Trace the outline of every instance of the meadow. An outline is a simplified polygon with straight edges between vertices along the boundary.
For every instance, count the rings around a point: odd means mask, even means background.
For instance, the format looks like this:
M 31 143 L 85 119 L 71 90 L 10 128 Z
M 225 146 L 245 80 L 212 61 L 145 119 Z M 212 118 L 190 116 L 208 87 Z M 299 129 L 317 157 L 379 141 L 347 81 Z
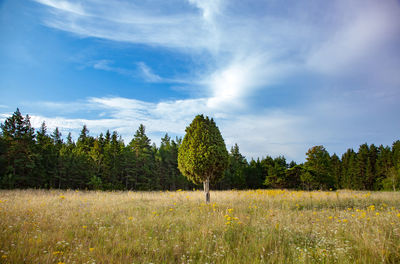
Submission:
M 281 190 L 211 191 L 211 204 L 205 204 L 202 191 L 153 192 L 124 192 L 37 190 L 2 190 L 0 194 L 0 263 L 195 263 L 400 263 L 400 192 L 320 191 L 309 192 Z

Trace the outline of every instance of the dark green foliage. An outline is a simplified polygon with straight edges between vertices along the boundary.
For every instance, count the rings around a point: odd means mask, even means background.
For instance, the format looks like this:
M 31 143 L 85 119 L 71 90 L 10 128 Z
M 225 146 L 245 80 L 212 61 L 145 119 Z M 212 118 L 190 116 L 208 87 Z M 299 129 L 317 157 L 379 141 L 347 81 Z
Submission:
M 292 161 L 288 165 L 284 156 L 273 158 L 269 156 L 248 162 L 240 153 L 239 147 L 236 143 L 228 154 L 222 137 L 213 120 L 198 115 L 186 130 L 187 134 L 184 140 L 177 138 L 173 141 L 167 134 L 163 137 L 159 148 L 151 143 L 145 132 L 145 127 L 140 125 L 131 142 L 126 146 L 118 133 L 107 131 L 95 138 L 89 135 L 88 127 L 84 126 L 75 144 L 69 132 L 64 142 L 58 127 L 49 134 L 45 123 L 35 132 L 30 123 L 29 116 L 23 117 L 18 108 L 15 113 L 1 124 L 0 145 L 0 188 L 42 188 L 124 190 L 171 190 L 200 188 L 189 180 L 178 170 L 178 159 L 181 158 L 183 171 L 189 172 L 189 178 L 198 184 L 208 177 L 214 182 L 214 189 L 242 189 L 275 188 L 303 189 L 308 190 L 323 189 L 388 190 L 396 191 L 400 190 L 400 141 L 395 141 L 391 147 L 362 144 L 356 153 L 353 149 L 348 149 L 340 158 L 334 153 L 331 157 L 323 146 L 314 146 L 306 153 L 307 161 L 303 164 L 297 164 Z
M 199 184 L 208 180 L 212 183 L 215 182 L 221 178 L 228 164 L 228 153 L 224 141 L 220 132 L 213 119 L 206 118 L 202 115 L 197 115 L 192 122 L 188 128 L 187 126 L 185 136 L 179 149 L 178 158 L 178 167 L 182 173 L 184 175 L 194 183 Z
M 354 151 L 353 149 L 348 149 L 342 156 L 342 166 L 340 182 L 339 187 L 345 189 L 356 189 L 360 188 L 356 186 L 356 177 L 357 173 L 356 171 L 357 159 L 357 155 Z
M 34 150 L 35 142 L 35 137 L 34 130 L 31 126 L 29 116 L 23 117 L 18 108 L 13 115 L 5 120 L 4 124 L 1 125 L 3 142 L 7 150 L 5 156 L 7 161 L 6 164 L 5 172 L 1 181 L 3 186 L 7 188 L 25 188 L 34 186 L 35 188 L 37 185 L 37 180 L 34 175 L 35 161 L 36 158 Z
M 329 189 L 334 188 L 335 184 L 335 180 L 332 174 L 331 161 L 330 155 L 323 146 L 315 146 L 308 150 L 306 160 L 307 160 L 304 165 L 307 176 L 303 179 L 312 179 L 312 182 L 308 183 L 313 185 L 308 187 L 311 187 L 321 189 Z
M 167 133 L 161 140 L 160 148 L 156 150 L 156 158 L 158 166 L 158 172 L 160 183 L 160 188 L 164 190 L 169 190 L 174 191 L 178 189 L 187 189 L 193 185 L 189 183 L 185 177 L 181 174 L 178 168 L 178 151 L 182 140 L 180 138 L 176 138 L 176 140 L 171 140 Z
M 246 187 L 245 174 L 245 169 L 247 165 L 247 162 L 244 156 L 242 156 L 239 150 L 239 147 L 236 143 L 231 149 L 229 155 L 229 165 L 226 171 L 225 169 L 224 177 L 215 185 L 219 189 L 242 189 Z
M 339 189 L 340 187 L 341 178 L 342 172 L 342 166 L 341 161 L 338 156 L 334 153 L 331 157 L 330 161 L 331 167 L 331 171 L 334 183 L 334 189 Z
M 289 167 L 290 168 L 286 170 L 286 184 L 285 188 L 294 189 L 300 189 L 301 187 L 301 176 L 304 172 L 304 168 L 302 167 L 304 166 L 291 164 Z
M 259 159 L 256 161 L 252 159 L 249 164 L 245 169 L 244 171 L 246 182 L 246 187 L 249 189 L 254 189 L 265 188 L 264 183 L 266 175 L 266 169 Z
M 7 155 L 8 153 L 7 145 L 5 140 L 1 135 L 0 138 L 0 188 L 3 184 L 3 180 L 7 179 L 6 178 L 7 163 L 8 159 Z
M 153 188 L 159 189 L 159 180 L 156 176 L 158 175 L 153 172 L 155 169 L 155 163 L 154 150 L 150 144 L 150 140 L 145 133 L 145 127 L 141 124 L 135 134 L 133 139 L 129 144 L 129 146 L 135 155 L 135 163 L 134 172 L 135 178 L 133 179 L 134 189 L 139 190 L 149 190 Z
M 267 162 L 267 171 L 266 178 L 264 182 L 264 183 L 267 187 L 278 188 L 283 188 L 287 186 L 286 171 L 288 167 L 285 157 L 281 156 L 280 156 L 276 158 L 271 162 Z

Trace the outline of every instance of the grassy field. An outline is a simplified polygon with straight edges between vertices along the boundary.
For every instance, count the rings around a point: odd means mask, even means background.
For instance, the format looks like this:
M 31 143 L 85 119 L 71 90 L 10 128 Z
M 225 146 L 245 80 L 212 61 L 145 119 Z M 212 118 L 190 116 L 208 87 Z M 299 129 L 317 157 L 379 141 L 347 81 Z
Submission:
M 282 190 L 228 191 L 211 191 L 211 204 L 207 205 L 203 202 L 204 197 L 201 191 L 153 192 L 99 192 L 26 190 L 22 191 L 0 191 L 0 263 L 400 263 L 400 193 L 381 192 L 377 193 L 345 191 L 329 192 L 295 192 Z

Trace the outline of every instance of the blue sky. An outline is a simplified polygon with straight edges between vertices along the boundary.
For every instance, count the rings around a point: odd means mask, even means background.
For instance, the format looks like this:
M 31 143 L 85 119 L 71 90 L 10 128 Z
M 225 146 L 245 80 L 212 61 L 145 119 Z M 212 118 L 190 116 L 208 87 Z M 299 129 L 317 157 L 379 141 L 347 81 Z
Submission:
M 55 0 L 2 0 L 0 4 L 0 118 L 1 122 L 19 107 L 23 114 L 29 114 L 33 125 L 38 128 L 44 119 L 50 131 L 59 126 L 64 136 L 70 131 L 76 136 L 85 123 L 94 137 L 108 129 L 118 131 L 128 143 L 141 122 L 145 125 L 149 136 L 157 144 L 166 132 L 173 136 L 183 136 L 185 128 L 198 113 L 214 116 L 229 149 L 236 141 L 246 158 L 285 155 L 289 160 L 304 161 L 306 150 L 315 145 L 324 145 L 329 152 L 341 155 L 348 147 L 356 148 L 365 142 L 388 145 L 399 139 L 400 85 L 400 2 L 396 0 L 283 1 L 279 0 L 259 1 L 220 0 L 118 1 L 96 0 L 77 1 Z

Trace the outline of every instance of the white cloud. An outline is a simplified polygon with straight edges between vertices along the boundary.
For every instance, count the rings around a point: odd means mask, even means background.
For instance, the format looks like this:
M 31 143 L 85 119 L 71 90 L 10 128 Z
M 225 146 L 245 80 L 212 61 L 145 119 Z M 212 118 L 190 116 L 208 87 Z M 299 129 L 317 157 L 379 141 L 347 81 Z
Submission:
M 221 10 L 222 0 L 188 0 L 188 2 L 194 5 L 200 9 L 202 10 L 202 14 L 205 20 L 208 21 L 212 21 L 215 16 L 219 14 Z
M 130 141 L 141 122 L 146 126 L 148 136 L 159 145 L 162 134 L 167 133 L 173 136 L 183 136 L 186 128 L 197 114 L 204 114 L 215 118 L 229 149 L 234 143 L 238 143 L 241 148 L 241 152 L 249 158 L 257 158 L 268 154 L 276 156 L 284 154 L 293 159 L 297 159 L 303 156 L 305 147 L 303 135 L 297 127 L 303 127 L 306 122 L 305 118 L 276 111 L 265 111 L 255 114 L 243 114 L 230 112 L 229 109 L 221 110 L 216 110 L 208 106 L 208 99 L 192 99 L 150 103 L 132 99 L 117 97 L 106 97 L 98 98 L 92 97 L 84 101 L 67 103 L 45 103 L 48 112 L 65 108 L 75 108 L 77 113 L 81 109 L 89 107 L 94 113 L 98 113 L 98 117 L 90 119 L 86 118 L 71 118 L 60 116 L 56 117 L 52 116 L 34 114 L 30 115 L 32 127 L 39 128 L 44 120 L 51 133 L 57 126 L 65 137 L 70 131 L 76 140 L 83 125 L 86 124 L 91 134 L 95 136 L 108 130 L 115 131 L 122 135 L 126 143 Z M 0 114 L 1 121 L 12 114 Z
M 83 67 L 89 66 L 94 68 L 94 69 L 106 71 L 113 72 L 123 75 L 132 77 L 133 78 L 140 78 L 144 81 L 150 83 L 169 83 L 188 84 L 186 83 L 194 84 L 195 81 L 188 79 L 183 79 L 165 78 L 160 76 L 153 72 L 153 71 L 146 63 L 142 62 L 136 62 L 136 67 L 131 69 L 127 68 L 123 68 L 114 66 L 114 62 L 110 60 L 98 60 L 88 63 Z
M 347 1 L 337 0 L 328 5 L 319 5 L 315 3 L 302 4 L 294 2 L 292 8 L 288 11 L 282 7 L 278 10 L 274 3 L 256 3 L 257 9 L 251 9 L 251 5 L 237 9 L 234 8 L 241 5 L 241 1 L 203 0 L 146 1 L 137 3 L 126 1 L 111 2 L 103 0 L 67 1 L 36 0 L 54 10 L 44 15 L 45 23 L 51 27 L 70 32 L 86 37 L 94 37 L 123 42 L 137 43 L 158 48 L 171 48 L 178 52 L 190 55 L 194 60 L 203 52 L 210 53 L 211 61 L 205 64 L 201 74 L 195 72 L 192 76 L 183 78 L 157 75 L 144 61 L 137 63 L 138 69 L 134 71 L 113 66 L 111 61 L 101 60 L 93 65 L 96 69 L 106 70 L 142 78 L 148 82 L 155 82 L 195 84 L 197 90 L 199 85 L 204 87 L 203 97 L 210 97 L 209 106 L 215 108 L 224 108 L 228 106 L 243 107 L 247 104 L 246 98 L 255 95 L 262 89 L 266 89 L 276 82 L 291 78 L 292 73 L 307 71 L 327 74 L 348 73 L 351 68 L 365 68 L 368 73 L 373 70 L 377 76 L 384 76 L 389 66 L 382 68 L 366 68 L 367 64 L 371 66 L 383 52 L 386 43 L 398 35 L 400 26 L 400 9 L 397 1 Z M 379 79 L 387 79 L 387 75 Z
M 366 68 L 365 63 L 375 64 L 380 63 L 380 57 L 385 51 L 385 45 L 399 34 L 400 24 L 400 8 L 399 4 L 394 1 L 377 2 L 375 1 L 367 1 L 362 5 L 350 5 L 351 9 L 343 10 L 346 7 L 350 7 L 348 3 L 340 7 L 344 14 L 338 15 L 339 21 L 339 26 L 328 33 L 327 39 L 311 53 L 308 59 L 308 65 L 314 69 L 326 73 L 342 73 L 355 70 L 351 68 Z
M 134 4 L 127 1 L 119 1 L 111 3 L 108 1 L 91 1 L 79 2 L 79 4 L 75 1 L 62 2 L 46 0 L 41 0 L 37 2 L 52 8 L 52 12 L 48 13 L 45 19 L 45 23 L 49 26 L 57 29 L 70 32 L 85 37 L 93 37 L 125 42 L 137 43 L 175 48 L 191 49 L 201 49 L 205 48 L 209 45 L 206 39 L 210 37 L 207 29 L 203 24 L 201 18 L 194 13 L 189 13 L 177 14 L 169 10 L 166 12 L 159 12 L 155 11 L 160 9 L 158 1 L 151 5 L 144 3 L 141 5 Z M 74 8 L 77 6 L 81 8 Z
M 63 11 L 76 14 L 77 15 L 86 15 L 85 11 L 83 9 L 82 5 L 78 2 L 79 3 L 74 3 L 69 1 L 55 0 L 34 0 L 44 5 Z
M 183 78 L 159 75 L 146 61 L 137 62 L 135 69 L 122 69 L 115 61 L 99 60 L 91 64 L 94 68 L 142 78 L 148 82 L 185 83 L 188 87 L 203 88 L 198 97 L 172 101 L 148 102 L 118 97 L 93 97 L 83 102 L 74 102 L 72 109 L 87 108 L 103 116 L 87 125 L 100 128 L 118 128 L 121 133 L 132 135 L 139 122 L 143 122 L 154 135 L 163 130 L 181 135 L 196 113 L 204 113 L 217 118 L 229 145 L 237 141 L 246 155 L 255 157 L 270 154 L 276 155 L 283 154 L 298 160 L 302 159 L 307 148 L 316 143 L 322 144 L 338 138 L 343 142 L 361 129 L 351 125 L 351 120 L 344 118 L 349 113 L 358 113 L 358 118 L 366 113 L 365 109 L 377 102 L 390 102 L 393 106 L 398 98 L 399 73 L 395 70 L 399 68 L 398 38 L 400 31 L 400 10 L 398 1 L 340 0 L 324 3 L 289 1 L 290 8 L 282 7 L 275 1 L 252 2 L 256 7 L 241 1 L 203 1 L 199 0 L 143 1 L 139 2 L 94 0 L 81 1 L 64 1 L 36 0 L 50 8 L 52 12 L 46 12 L 43 19 L 48 26 L 85 37 L 93 37 L 122 42 L 141 44 L 157 49 L 170 50 L 186 55 L 194 60 L 206 52 L 208 60 L 191 76 Z M 268 105 L 255 109 L 249 102 L 266 91 L 287 83 L 287 94 L 294 106 L 285 104 L 280 111 L 272 110 Z M 54 119 L 67 127 L 92 121 L 77 119 Z M 309 88 L 303 89 L 290 79 L 295 75 L 299 82 L 303 81 Z M 304 97 L 300 103 L 290 95 L 290 91 Z M 347 83 L 341 75 L 350 75 L 351 82 Z M 365 123 L 359 126 L 371 130 Z M 48 108 L 57 106 L 47 103 Z M 296 93 L 299 89 L 306 94 Z M 377 106 L 376 112 L 381 113 Z
M 142 75 L 146 81 L 151 82 L 159 82 L 163 80 L 161 77 L 156 74 L 143 62 L 139 62 L 137 65 L 141 71 Z

